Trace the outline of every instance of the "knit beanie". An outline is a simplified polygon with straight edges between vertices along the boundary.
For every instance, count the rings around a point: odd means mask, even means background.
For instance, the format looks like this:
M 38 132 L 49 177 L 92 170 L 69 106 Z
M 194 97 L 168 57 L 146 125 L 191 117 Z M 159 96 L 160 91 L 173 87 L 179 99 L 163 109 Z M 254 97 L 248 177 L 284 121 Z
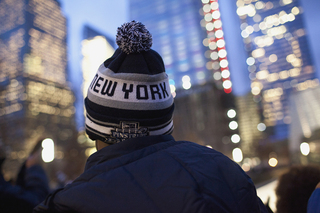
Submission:
M 174 105 L 167 76 L 162 58 L 157 52 L 151 49 L 152 41 L 152 36 L 143 24 L 132 20 L 131 22 L 125 23 L 117 29 L 116 42 L 118 46 L 113 56 L 100 65 L 97 72 L 88 89 L 88 94 L 85 99 L 86 117 L 86 134 L 93 140 L 100 140 L 106 143 L 111 144 L 117 143 L 130 138 L 157 135 L 171 134 L 173 130 L 173 115 Z

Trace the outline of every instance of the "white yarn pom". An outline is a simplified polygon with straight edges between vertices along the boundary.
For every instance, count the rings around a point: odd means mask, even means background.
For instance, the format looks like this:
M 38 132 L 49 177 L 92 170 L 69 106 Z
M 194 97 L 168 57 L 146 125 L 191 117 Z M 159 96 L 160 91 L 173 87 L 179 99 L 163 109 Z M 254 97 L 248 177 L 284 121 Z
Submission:
M 137 22 L 133 20 L 133 21 L 125 23 L 120 27 L 117 29 L 116 42 L 120 49 L 127 54 L 134 53 L 138 53 L 143 51 L 147 51 L 151 48 L 152 44 L 152 36 L 148 30 L 146 28 L 141 22 Z

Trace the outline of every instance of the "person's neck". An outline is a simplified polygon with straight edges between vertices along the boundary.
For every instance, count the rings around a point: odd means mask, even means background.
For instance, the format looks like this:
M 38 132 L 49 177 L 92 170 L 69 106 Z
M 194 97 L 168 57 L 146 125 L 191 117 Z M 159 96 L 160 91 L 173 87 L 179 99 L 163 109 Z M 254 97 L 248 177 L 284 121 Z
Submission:
M 97 151 L 100 150 L 105 147 L 109 146 L 110 145 L 99 140 L 96 140 L 96 147 Z

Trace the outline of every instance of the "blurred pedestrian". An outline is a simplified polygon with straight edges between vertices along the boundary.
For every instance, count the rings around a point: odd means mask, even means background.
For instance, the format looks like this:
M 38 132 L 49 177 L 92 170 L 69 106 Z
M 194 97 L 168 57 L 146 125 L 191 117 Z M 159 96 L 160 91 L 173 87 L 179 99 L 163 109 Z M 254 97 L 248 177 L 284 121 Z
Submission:
M 12 182 L 5 181 L 3 177 L 2 172 L 0 172 L 0 213 L 10 213 L 21 212 L 25 213 L 32 212 L 34 207 L 45 199 L 49 192 L 49 187 L 48 180 L 46 174 L 41 165 L 41 160 L 40 155 L 41 151 L 38 144 L 42 141 L 39 141 L 36 146 L 34 150 L 27 159 L 22 166 L 18 174 L 15 184 L 12 184 Z M 4 158 L 2 158 L 2 162 L 4 162 Z
M 307 213 L 307 208 L 308 200 L 310 197 L 316 186 L 320 180 L 320 167 L 317 165 L 295 165 L 290 168 L 289 171 L 280 176 L 278 184 L 276 190 L 277 199 L 276 203 L 277 213 Z
M 84 173 L 72 183 L 48 196 L 44 202 L 35 208 L 35 212 L 140 212 L 162 212 L 171 213 L 188 212 L 192 213 L 213 212 L 255 213 L 266 212 L 265 206 L 257 196 L 255 187 L 252 181 L 238 165 L 227 157 L 212 149 L 187 141 L 176 141 L 171 135 L 173 128 L 173 114 L 174 106 L 168 79 L 161 56 L 151 48 L 152 42 L 152 36 L 141 22 L 132 21 L 124 24 L 118 30 L 116 41 L 119 47 L 111 58 L 107 59 L 100 67 L 89 88 L 85 104 L 87 114 L 86 121 L 86 131 L 90 138 L 96 142 L 97 151 L 88 158 Z

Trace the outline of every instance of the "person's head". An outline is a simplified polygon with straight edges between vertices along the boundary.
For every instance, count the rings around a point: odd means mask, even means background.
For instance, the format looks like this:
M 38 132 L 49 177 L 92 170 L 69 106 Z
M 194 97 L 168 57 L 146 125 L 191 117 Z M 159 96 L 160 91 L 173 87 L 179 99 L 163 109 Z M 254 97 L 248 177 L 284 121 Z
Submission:
M 302 213 L 307 212 L 307 206 L 308 200 L 316 186 L 320 180 L 320 166 L 314 165 L 303 166 L 296 165 L 298 166 L 292 166 L 289 171 L 280 176 L 278 184 L 276 189 L 277 201 L 276 203 L 277 213 Z
M 142 23 L 134 21 L 122 24 L 117 31 L 116 41 L 119 47 L 115 52 L 112 57 L 106 60 L 99 68 L 95 76 L 88 89 L 88 94 L 85 99 L 86 117 L 86 131 L 89 137 L 93 140 L 98 140 L 107 144 L 114 144 L 130 138 L 157 135 L 171 134 L 173 130 L 173 112 L 174 106 L 169 83 L 162 58 L 157 52 L 151 49 L 152 41 L 152 36 Z

